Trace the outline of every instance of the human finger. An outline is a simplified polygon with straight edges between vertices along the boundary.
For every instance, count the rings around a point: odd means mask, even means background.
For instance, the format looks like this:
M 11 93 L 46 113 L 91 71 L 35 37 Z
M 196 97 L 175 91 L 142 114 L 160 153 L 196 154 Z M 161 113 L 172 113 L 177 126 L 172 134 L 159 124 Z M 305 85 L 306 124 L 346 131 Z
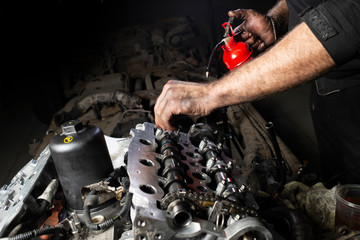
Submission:
M 255 43 L 251 45 L 249 45 L 252 49 L 257 51 L 260 44 L 261 44 L 261 40 L 257 40 L 259 41 L 255 41 Z
M 240 34 L 242 41 L 246 41 L 247 40 L 253 36 L 252 33 L 248 32 L 244 32 L 240 33 Z
M 159 102 L 156 108 L 155 119 L 155 123 L 157 127 L 161 127 L 163 130 L 167 130 L 174 131 L 175 129 L 175 127 L 171 125 L 170 120 L 173 114 L 173 112 L 172 105 L 167 103 L 170 102 L 165 98 L 163 101 Z
M 176 130 L 176 127 L 171 124 L 170 120 L 174 115 L 171 110 L 170 111 L 167 107 L 162 113 L 162 115 L 160 117 L 161 121 L 161 125 L 160 127 L 164 130 L 168 130 L 172 132 Z
M 245 33 L 246 33 L 246 32 L 243 27 L 241 23 L 240 25 L 235 28 L 234 30 L 234 34 Z
M 231 17 L 239 18 L 241 19 L 245 19 L 247 15 L 247 11 L 243 9 L 238 9 L 236 10 L 232 10 L 228 12 L 228 16 Z
M 164 100 L 160 100 L 161 96 L 162 98 L 163 92 L 158 98 L 156 101 L 154 108 L 155 121 L 155 125 L 158 127 L 164 128 L 163 127 L 164 125 L 162 121 L 161 117 L 163 110 Z
M 162 116 L 163 116 L 166 105 L 167 105 L 168 93 L 167 94 L 169 87 L 169 82 L 164 85 L 164 86 L 161 93 L 157 99 L 154 108 L 155 120 L 155 124 L 160 127 L 163 128 L 165 125 L 164 121 Z
M 251 36 L 251 37 L 243 41 L 246 43 L 250 46 L 252 46 L 257 42 L 255 37 L 253 36 Z
M 161 93 L 157 100 L 154 108 L 155 114 L 155 124 L 165 130 L 169 130 L 172 131 L 176 130 L 174 126 L 173 127 L 170 120 L 173 115 L 175 115 L 182 113 L 179 107 L 181 103 L 180 99 L 182 98 L 180 96 L 183 91 L 179 90 L 183 85 L 187 85 L 188 83 L 180 81 L 174 80 L 170 80 L 165 84 Z
M 264 51 L 266 47 L 264 42 L 260 42 L 262 43 L 258 45 L 260 46 L 257 47 L 257 51 L 259 52 L 263 52 Z

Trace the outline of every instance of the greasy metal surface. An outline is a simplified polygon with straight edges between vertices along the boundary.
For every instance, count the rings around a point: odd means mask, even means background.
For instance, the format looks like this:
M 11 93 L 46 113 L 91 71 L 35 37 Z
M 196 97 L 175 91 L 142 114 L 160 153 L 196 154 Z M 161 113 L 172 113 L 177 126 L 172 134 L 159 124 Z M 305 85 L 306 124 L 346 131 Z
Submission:
M 129 148 L 127 169 L 130 180 L 130 186 L 129 191 L 133 193 L 133 207 L 131 214 L 134 229 L 136 236 L 136 229 L 144 229 L 151 230 L 162 236 L 167 234 L 166 232 L 170 230 L 166 225 L 160 223 L 166 223 L 166 212 L 157 208 L 157 202 L 161 200 L 165 193 L 159 185 L 159 178 L 157 173 L 161 166 L 156 159 L 155 149 L 157 148 L 155 141 L 155 137 L 154 133 L 155 129 L 153 124 L 147 123 L 136 125 L 136 129 L 130 130 L 133 137 Z M 142 164 L 146 162 L 148 164 Z
M 193 215 L 186 221 L 184 225 L 178 226 L 174 220 L 173 209 L 179 208 L 181 212 L 184 203 L 184 213 L 187 212 L 186 208 L 191 207 L 186 199 L 192 199 L 187 194 L 187 190 L 181 190 L 171 195 L 166 195 L 176 197 L 168 200 L 168 206 L 166 205 L 167 210 L 162 210 L 159 205 L 160 202 L 164 203 L 164 199 L 166 193 L 160 185 L 160 181 L 165 181 L 158 173 L 161 168 L 159 160 L 163 157 L 155 152 L 158 148 L 155 137 L 155 128 L 154 124 L 148 123 L 138 124 L 131 132 L 133 137 L 129 148 L 127 169 L 130 179 L 130 192 L 134 193 L 132 203 L 131 218 L 133 222 L 133 233 L 124 233 L 121 239 L 156 239 L 187 239 L 192 238 L 205 239 L 210 236 L 215 239 L 235 239 L 249 232 L 254 232 L 259 239 L 272 239 L 272 235 L 260 222 L 257 218 L 251 217 L 246 217 L 242 219 L 233 220 L 228 223 L 221 223 L 217 221 L 217 224 L 207 220 L 200 219 Z M 187 186 L 198 191 L 198 197 L 202 198 L 201 192 L 215 196 L 216 193 L 207 187 L 211 180 L 209 176 L 204 173 L 205 168 L 200 162 L 203 158 L 198 152 L 198 148 L 194 147 L 189 139 L 189 135 L 180 132 L 176 134 L 178 138 L 178 144 L 181 146 L 182 162 L 188 166 L 187 174 L 192 176 L 193 182 Z M 218 205 L 222 207 L 218 210 L 221 215 L 221 212 L 225 206 Z M 217 211 L 213 211 L 216 219 Z M 196 197 L 196 191 L 193 196 Z M 237 221 L 247 219 L 246 221 Z
M 115 138 L 107 136 L 104 136 L 112 163 L 114 169 L 118 168 L 125 165 L 124 159 L 126 154 L 128 151 L 129 146 L 132 139 L 131 137 L 123 138 Z
M 225 229 L 225 233 L 227 237 L 227 239 L 235 240 L 239 239 L 242 235 L 251 232 L 256 234 L 255 238 L 252 234 L 253 239 L 262 240 L 271 240 L 273 239 L 272 235 L 269 230 L 262 225 L 260 223 L 258 219 L 250 217 L 247 217 L 231 224 L 228 228 Z

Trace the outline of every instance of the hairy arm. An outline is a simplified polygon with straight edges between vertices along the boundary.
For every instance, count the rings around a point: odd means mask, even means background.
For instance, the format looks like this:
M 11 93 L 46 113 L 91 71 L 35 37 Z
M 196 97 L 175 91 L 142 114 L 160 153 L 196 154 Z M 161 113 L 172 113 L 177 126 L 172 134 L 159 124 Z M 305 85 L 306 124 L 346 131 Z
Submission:
M 335 67 L 335 63 L 323 46 L 311 31 L 305 23 L 302 23 L 287 35 L 277 44 L 262 55 L 242 67 L 235 70 L 218 81 L 209 84 L 209 92 L 214 93 L 211 108 L 214 109 L 219 107 L 253 100 L 261 98 L 271 94 L 295 87 L 313 79 L 329 71 Z
M 172 115 L 182 114 L 203 116 L 208 114 L 216 108 L 249 101 L 261 98 L 271 94 L 295 87 L 313 79 L 329 71 L 335 67 L 335 63 L 326 50 L 305 23 L 301 23 L 274 46 L 262 55 L 230 73 L 219 80 L 211 83 L 202 84 L 177 81 L 169 81 L 164 87 L 162 92 L 159 97 L 155 106 L 155 121 L 157 125 L 164 129 L 175 130 L 169 121 Z

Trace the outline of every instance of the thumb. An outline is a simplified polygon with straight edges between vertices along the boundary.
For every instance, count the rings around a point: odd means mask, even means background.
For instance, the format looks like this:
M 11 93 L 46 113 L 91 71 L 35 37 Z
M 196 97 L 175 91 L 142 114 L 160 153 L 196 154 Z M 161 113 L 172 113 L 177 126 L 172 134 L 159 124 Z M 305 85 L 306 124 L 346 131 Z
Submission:
M 246 9 L 238 9 L 236 10 L 232 10 L 228 12 L 228 16 L 231 17 L 239 18 L 245 20 L 247 17 L 248 16 L 247 11 Z
M 244 32 L 246 32 L 244 26 L 245 28 L 245 26 L 244 22 L 238 26 L 234 29 L 234 33 L 236 34 Z M 245 37 L 246 39 L 252 36 L 242 36 L 242 38 Z

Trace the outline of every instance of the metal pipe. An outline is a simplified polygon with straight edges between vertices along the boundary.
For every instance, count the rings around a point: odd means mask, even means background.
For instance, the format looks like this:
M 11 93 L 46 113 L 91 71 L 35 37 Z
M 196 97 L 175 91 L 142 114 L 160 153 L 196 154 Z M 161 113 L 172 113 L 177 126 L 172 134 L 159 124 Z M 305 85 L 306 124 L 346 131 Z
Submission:
M 169 217 L 173 220 L 173 224 L 177 227 L 185 227 L 189 225 L 192 221 L 192 216 L 190 210 L 191 208 L 188 203 L 180 200 L 176 200 L 178 201 L 175 201 L 169 205 L 167 211 L 169 215 Z

